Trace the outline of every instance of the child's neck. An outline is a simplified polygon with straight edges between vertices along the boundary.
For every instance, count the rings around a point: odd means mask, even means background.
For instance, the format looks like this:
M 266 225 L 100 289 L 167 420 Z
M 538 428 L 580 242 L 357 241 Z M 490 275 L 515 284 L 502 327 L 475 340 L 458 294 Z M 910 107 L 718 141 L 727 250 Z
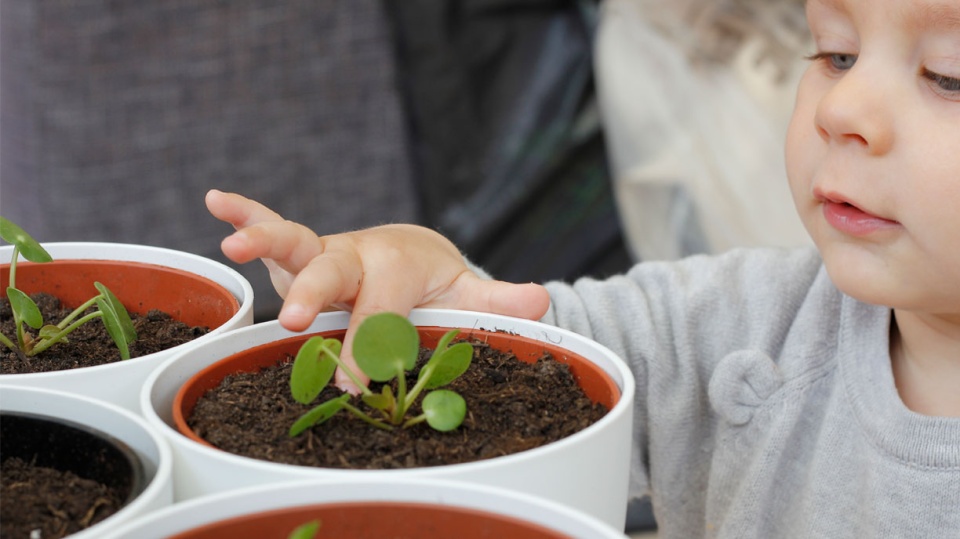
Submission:
M 894 380 L 901 399 L 911 411 L 930 416 L 960 417 L 960 324 L 937 317 L 895 310 L 894 322 L 891 326 L 890 350 Z

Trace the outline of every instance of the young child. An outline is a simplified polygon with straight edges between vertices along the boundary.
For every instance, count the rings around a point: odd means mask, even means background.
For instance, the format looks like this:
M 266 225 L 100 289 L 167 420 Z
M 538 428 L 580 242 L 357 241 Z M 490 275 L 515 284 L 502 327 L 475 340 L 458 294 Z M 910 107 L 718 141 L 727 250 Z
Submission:
M 929 538 L 960 537 L 960 98 L 960 5 L 954 0 L 808 0 L 807 15 L 817 50 L 799 88 L 786 149 L 789 184 L 801 218 L 817 250 L 735 250 L 717 257 L 693 257 L 674 263 L 641 263 L 626 274 L 603 281 L 515 285 L 490 280 L 465 262 L 455 246 L 430 230 L 399 224 L 323 238 L 244 197 L 212 191 L 206 200 L 211 213 L 239 229 L 221 247 L 236 262 L 265 258 L 286 301 L 279 320 L 290 329 L 304 329 L 319 310 L 334 306 L 353 309 L 353 322 L 380 309 L 404 313 L 416 306 L 466 308 L 542 320 L 582 333 L 611 348 L 629 363 L 638 380 L 632 494 L 652 496 L 661 537 L 908 537 Z

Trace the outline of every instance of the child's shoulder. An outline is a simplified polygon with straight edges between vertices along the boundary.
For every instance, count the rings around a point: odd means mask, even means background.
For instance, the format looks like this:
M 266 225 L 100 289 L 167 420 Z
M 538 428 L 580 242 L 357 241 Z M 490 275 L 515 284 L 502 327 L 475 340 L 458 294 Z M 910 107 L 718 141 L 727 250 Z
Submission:
M 786 293 L 791 291 L 802 294 L 823 276 L 823 263 L 818 251 L 812 247 L 793 248 L 738 248 L 714 255 L 695 255 L 677 261 L 639 263 L 629 272 L 634 278 L 655 277 L 675 281 L 686 288 L 696 288 L 701 287 L 713 289 L 720 287 L 743 295 L 751 292 Z
M 731 249 L 722 253 L 691 256 L 680 261 L 696 265 L 714 266 L 719 271 L 733 271 L 743 273 L 747 273 L 755 271 L 762 272 L 778 269 L 782 271 L 806 273 L 816 272 L 822 264 L 822 259 L 817 249 L 811 245 L 803 247 L 744 247 Z

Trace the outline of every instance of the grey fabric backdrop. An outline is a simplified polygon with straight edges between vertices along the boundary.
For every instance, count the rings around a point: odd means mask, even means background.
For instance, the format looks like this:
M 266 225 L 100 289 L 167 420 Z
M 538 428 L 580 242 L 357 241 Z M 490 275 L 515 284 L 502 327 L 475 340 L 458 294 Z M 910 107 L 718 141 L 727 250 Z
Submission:
M 471 122 L 436 114 L 432 95 L 413 92 L 401 98 L 394 39 L 383 5 L 414 14 L 418 7 L 389 0 L 0 0 L 0 213 L 21 224 L 42 241 L 112 241 L 164 246 L 211 257 L 237 268 L 254 283 L 258 320 L 273 318 L 280 303 L 261 264 L 233 265 L 220 254 L 219 243 L 230 227 L 207 215 L 202 195 L 211 187 L 240 191 L 321 232 L 330 233 L 393 221 L 431 223 L 417 205 L 424 188 L 416 180 L 410 153 L 412 137 L 424 136 L 424 120 L 451 127 L 458 138 L 441 160 L 476 150 Z M 470 254 L 501 275 L 520 280 L 577 276 L 571 273 L 628 264 L 621 244 L 599 254 L 576 246 L 619 233 L 609 223 L 609 188 L 604 159 L 589 157 L 589 167 L 571 165 L 583 154 L 575 144 L 559 173 L 576 181 L 552 181 L 542 189 L 550 197 L 539 213 L 496 233 L 497 241 Z M 492 13 L 490 21 L 460 2 L 449 8 L 467 19 L 474 14 L 481 25 L 535 15 L 530 6 L 562 11 L 570 7 L 562 1 L 519 3 L 515 12 L 498 9 L 498 2 L 473 2 Z M 441 61 L 452 55 L 445 42 L 456 37 L 436 34 L 414 35 L 416 25 L 396 19 L 400 35 L 431 46 L 417 54 L 436 54 Z M 648 504 L 631 508 L 633 526 L 649 527 Z M 588 226 L 551 229 L 558 217 L 580 216 Z M 414 71 L 405 82 L 428 87 L 435 82 Z M 532 226 L 551 232 L 548 244 L 529 231 Z M 602 156 L 602 140 L 583 147 Z M 424 112 L 412 120 L 405 115 L 405 106 Z M 484 174 L 470 180 L 480 189 Z
M 0 12 L 0 212 L 25 227 L 42 241 L 76 240 L 130 242 L 171 247 L 223 260 L 218 244 L 230 228 L 210 217 L 203 207 L 203 195 L 210 186 L 238 191 L 265 202 L 286 216 L 322 232 L 334 232 L 391 221 L 417 221 L 417 211 L 407 155 L 404 123 L 389 32 L 379 0 L 165 0 L 157 3 L 128 0 L 2 0 Z M 238 269 L 254 282 L 258 318 L 271 317 L 279 305 L 262 265 L 252 264 Z

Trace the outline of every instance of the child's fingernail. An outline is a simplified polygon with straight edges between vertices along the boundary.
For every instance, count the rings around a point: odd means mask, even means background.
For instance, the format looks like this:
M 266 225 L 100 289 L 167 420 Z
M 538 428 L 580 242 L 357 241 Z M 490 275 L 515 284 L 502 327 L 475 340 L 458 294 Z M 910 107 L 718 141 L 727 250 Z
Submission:
M 221 243 L 221 250 L 228 250 L 240 248 L 243 246 L 243 241 L 237 238 L 236 235 L 231 235 L 224 238 Z
M 338 389 L 345 392 L 355 396 L 360 394 L 361 392 L 360 388 L 351 380 L 346 376 L 337 376 L 335 380 L 335 384 Z
M 282 308 L 282 314 L 292 317 L 302 317 L 305 313 L 305 309 L 303 305 L 290 303 L 291 304 L 285 304 Z

